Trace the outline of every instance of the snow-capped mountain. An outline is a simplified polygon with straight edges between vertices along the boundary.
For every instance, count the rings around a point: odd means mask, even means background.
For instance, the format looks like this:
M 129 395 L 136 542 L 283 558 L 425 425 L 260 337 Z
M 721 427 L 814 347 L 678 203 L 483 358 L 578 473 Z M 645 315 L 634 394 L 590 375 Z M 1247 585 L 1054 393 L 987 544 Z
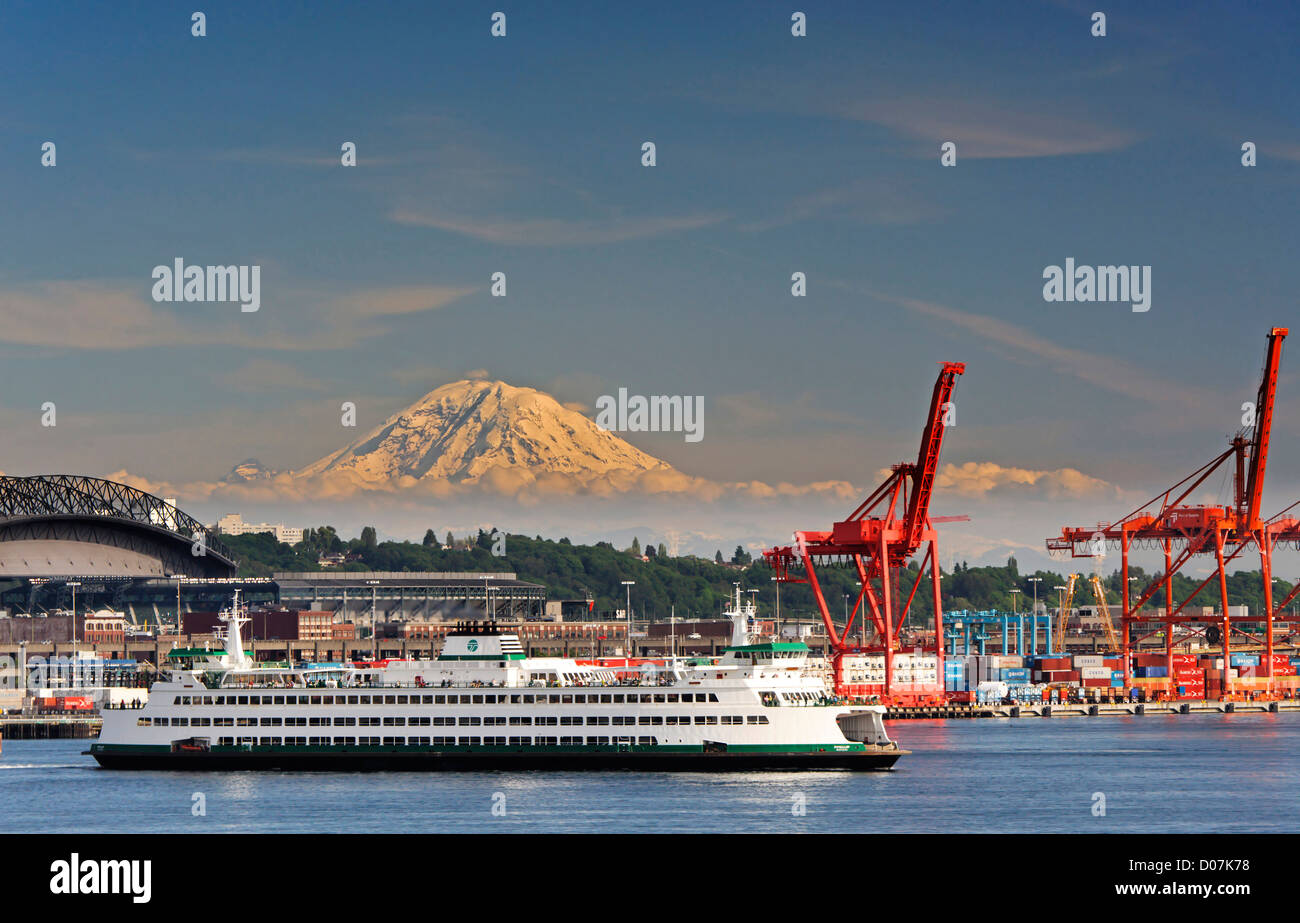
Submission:
M 381 483 L 401 478 L 436 479 L 472 484 L 492 472 L 514 470 L 536 476 L 555 473 L 583 482 L 616 474 L 634 475 L 653 471 L 672 472 L 671 466 L 643 452 L 576 411 L 567 409 L 545 392 L 510 385 L 500 381 L 464 380 L 441 386 L 351 444 L 296 472 L 300 477 L 346 472 L 368 483 Z
M 278 472 L 266 466 L 255 458 L 248 458 L 233 467 L 229 473 L 222 479 L 222 483 L 235 484 L 253 482 L 273 479 Z

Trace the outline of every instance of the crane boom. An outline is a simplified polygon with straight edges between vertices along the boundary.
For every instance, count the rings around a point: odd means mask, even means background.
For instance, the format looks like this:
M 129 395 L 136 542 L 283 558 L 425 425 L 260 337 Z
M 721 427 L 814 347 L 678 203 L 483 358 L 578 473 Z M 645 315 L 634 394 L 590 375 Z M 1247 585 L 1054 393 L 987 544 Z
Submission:
M 1238 526 L 1244 529 L 1258 529 L 1263 486 L 1267 462 L 1282 341 L 1288 334 L 1288 328 L 1273 327 L 1268 334 L 1268 345 L 1263 372 L 1256 404 L 1256 412 L 1246 489 L 1246 522 Z
M 934 480 L 946 425 L 946 420 L 956 376 L 964 373 L 965 364 L 958 362 L 945 362 L 934 387 L 929 414 L 923 433 L 914 474 L 914 487 L 905 518 L 909 547 L 916 547 L 927 516 Z

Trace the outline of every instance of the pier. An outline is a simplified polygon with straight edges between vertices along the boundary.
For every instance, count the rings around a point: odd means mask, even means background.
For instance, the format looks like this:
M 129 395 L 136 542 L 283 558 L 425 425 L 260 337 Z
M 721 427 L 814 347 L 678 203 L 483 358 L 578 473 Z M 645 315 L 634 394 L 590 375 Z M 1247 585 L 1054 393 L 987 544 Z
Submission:
M 1184 701 L 1097 703 L 1053 703 L 977 705 L 892 706 L 887 709 L 886 720 L 986 718 L 1024 718 L 1033 717 L 1052 718 L 1139 715 L 1176 715 L 1222 713 L 1300 713 L 1300 700 L 1273 700 L 1269 701 Z

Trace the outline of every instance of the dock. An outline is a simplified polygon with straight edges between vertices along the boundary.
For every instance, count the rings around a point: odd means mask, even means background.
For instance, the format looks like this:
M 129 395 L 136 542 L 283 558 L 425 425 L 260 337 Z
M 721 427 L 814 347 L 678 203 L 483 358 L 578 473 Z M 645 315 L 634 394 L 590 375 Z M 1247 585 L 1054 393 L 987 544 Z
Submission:
M 1044 703 L 1024 704 L 916 706 L 892 706 L 887 709 L 886 720 L 985 718 L 1022 718 L 1033 717 L 1052 718 L 1139 715 L 1175 715 L 1225 713 L 1300 713 L 1300 700 L 1275 700 L 1271 701 L 1196 701 L 1097 703 Z
M 97 716 L 15 716 L 0 716 L 0 739 L 7 740 L 34 739 L 85 739 L 97 737 L 102 723 L 101 718 Z

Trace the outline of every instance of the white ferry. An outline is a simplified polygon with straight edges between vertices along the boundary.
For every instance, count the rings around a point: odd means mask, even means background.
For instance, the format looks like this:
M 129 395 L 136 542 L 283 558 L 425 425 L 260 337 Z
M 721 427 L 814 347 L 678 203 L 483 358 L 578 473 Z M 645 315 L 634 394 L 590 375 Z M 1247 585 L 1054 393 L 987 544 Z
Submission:
M 182 666 L 154 684 L 144 707 L 104 710 L 101 735 L 88 752 L 105 768 L 170 769 L 384 770 L 576 769 L 701 770 L 810 769 L 885 770 L 906 752 L 887 737 L 881 706 L 850 706 L 835 697 L 809 663 L 804 643 L 750 643 L 739 615 L 731 646 L 719 658 L 668 658 L 663 666 L 633 678 L 566 658 L 527 658 L 516 636 L 489 623 L 460 623 L 435 660 L 289 667 L 256 665 L 242 648 L 240 627 L 246 620 L 236 606 L 221 617 L 226 626 L 223 651 L 188 651 Z

